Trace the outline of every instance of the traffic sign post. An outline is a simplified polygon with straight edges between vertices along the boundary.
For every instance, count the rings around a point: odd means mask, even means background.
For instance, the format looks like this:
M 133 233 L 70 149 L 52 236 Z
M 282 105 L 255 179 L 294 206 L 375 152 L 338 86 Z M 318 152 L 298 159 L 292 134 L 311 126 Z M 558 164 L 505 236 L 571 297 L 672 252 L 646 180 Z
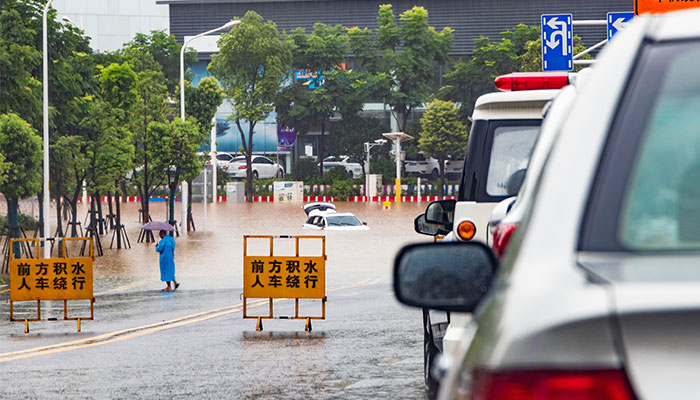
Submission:
M 542 35 L 542 53 L 543 71 L 569 71 L 573 70 L 573 55 L 572 14 L 550 14 L 548 15 L 542 15 L 541 25 Z
M 611 40 L 613 36 L 625 27 L 634 17 L 634 12 L 611 12 L 607 14 L 607 36 L 608 40 Z

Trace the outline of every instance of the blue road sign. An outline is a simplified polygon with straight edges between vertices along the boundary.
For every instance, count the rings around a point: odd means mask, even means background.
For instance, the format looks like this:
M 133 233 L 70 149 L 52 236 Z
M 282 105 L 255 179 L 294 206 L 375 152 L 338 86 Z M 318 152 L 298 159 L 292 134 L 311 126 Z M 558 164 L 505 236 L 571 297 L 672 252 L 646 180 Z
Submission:
M 568 71 L 573 70 L 573 63 L 572 26 L 572 14 L 553 14 L 551 15 L 542 15 L 541 25 L 542 31 L 542 53 L 543 71 Z
M 614 35 L 625 27 L 634 17 L 634 12 L 611 12 L 607 14 L 607 24 L 608 40 L 610 40 Z

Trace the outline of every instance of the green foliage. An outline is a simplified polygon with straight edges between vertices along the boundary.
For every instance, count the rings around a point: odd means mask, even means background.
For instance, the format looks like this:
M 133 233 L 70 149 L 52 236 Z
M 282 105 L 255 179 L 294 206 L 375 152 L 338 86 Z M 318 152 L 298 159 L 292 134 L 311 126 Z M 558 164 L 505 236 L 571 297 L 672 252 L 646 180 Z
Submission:
M 163 30 L 153 30 L 149 34 L 137 33 L 132 41 L 126 43 L 123 53 L 132 61 L 137 61 L 135 66 L 137 71 L 150 70 L 156 70 L 162 72 L 169 92 L 173 92 L 179 84 L 180 78 L 180 59 L 181 45 L 178 44 L 174 36 L 167 33 Z M 192 49 L 185 49 L 184 65 L 186 71 L 197 59 L 196 51 Z
M 374 39 L 367 29 L 352 28 L 348 30 L 350 46 L 361 66 L 371 73 L 373 78 L 371 81 L 376 95 L 381 96 L 397 115 L 397 119 L 399 130 L 404 130 L 412 110 L 428 100 L 434 78 L 436 64 L 442 64 L 448 61 L 448 52 L 451 47 L 453 30 L 445 27 L 440 33 L 428 25 L 428 13 L 426 9 L 416 6 L 400 15 L 400 26 L 396 22 L 391 4 L 384 4 L 379 7 L 378 28 Z
M 171 190 L 177 186 L 181 180 L 191 180 L 197 177 L 200 173 L 204 164 L 201 158 L 196 153 L 203 141 L 202 133 L 195 119 L 191 118 L 184 122 L 179 119 L 174 119 L 171 123 L 155 122 L 150 123 L 148 129 L 149 133 L 153 138 L 152 146 L 153 156 L 153 170 L 161 180 L 167 181 L 172 178 Z
M 324 174 L 323 177 L 324 184 L 329 184 L 332 182 L 339 180 L 346 180 L 350 178 L 345 168 L 341 166 L 334 166 Z
M 220 83 L 233 107 L 233 113 L 229 119 L 235 121 L 242 139 L 242 151 L 246 156 L 247 171 L 246 184 L 246 192 L 249 198 L 253 191 L 252 178 L 251 155 L 253 151 L 253 137 L 255 124 L 264 120 L 273 109 L 273 104 L 282 84 L 288 76 L 291 59 L 290 43 L 281 39 L 274 22 L 264 22 L 262 17 L 253 11 L 248 11 L 242 19 L 240 24 L 228 33 L 223 33 L 218 43 L 221 52 L 212 56 L 212 61 L 209 66 L 210 71 Z M 241 127 L 244 121 L 248 123 L 247 132 Z
M 372 174 L 381 174 L 384 182 L 393 182 L 394 179 L 396 179 L 396 165 L 395 161 L 388 158 L 381 158 L 370 163 L 370 169 Z
M 102 95 L 105 101 L 116 110 L 122 111 L 127 109 L 135 102 L 137 95 L 135 85 L 138 78 L 131 65 L 125 62 L 121 64 L 113 63 L 100 71 L 99 80 L 102 91 Z
M 36 229 L 39 225 L 38 221 L 31 216 L 23 213 L 19 213 L 18 216 L 19 222 L 19 226 L 26 232 L 32 231 Z M 0 216 L 0 236 L 4 236 L 8 235 L 9 231 L 9 225 L 7 216 Z
M 468 126 L 468 119 L 471 115 L 476 99 L 483 94 L 495 91 L 494 80 L 497 76 L 518 71 L 520 67 L 519 57 L 529 49 L 529 43 L 539 37 L 539 27 L 530 27 L 520 24 L 511 31 L 502 32 L 500 42 L 492 41 L 486 37 L 476 39 L 472 57 L 467 61 L 458 62 L 451 71 L 444 75 L 446 85 L 439 90 L 437 97 L 444 100 L 450 100 L 460 104 L 460 116 L 462 121 Z
M 220 88 L 215 79 L 210 76 L 201 80 L 195 88 L 189 81 L 185 82 L 185 95 L 186 115 L 191 116 L 197 121 L 203 134 L 208 136 L 212 126 L 212 121 L 219 106 L 223 103 L 224 95 L 224 91 Z M 178 87 L 175 92 L 178 109 L 180 109 L 180 88 Z
M 300 181 L 308 182 L 315 177 L 320 175 L 317 165 L 315 160 L 307 158 L 301 158 L 294 163 L 292 168 L 293 172 L 291 175 L 293 180 Z
M 525 51 L 518 56 L 518 59 L 520 63 L 520 70 L 526 72 L 536 72 L 542 70 L 542 57 L 541 50 L 542 42 L 538 31 L 538 35 L 532 40 L 527 42 L 524 47 Z M 573 41 L 574 45 L 573 50 L 573 54 L 577 54 L 585 50 L 586 46 L 582 44 L 582 40 L 578 35 L 574 35 Z M 594 58 L 589 54 L 585 54 L 578 59 L 583 60 L 590 60 Z M 576 65 L 573 71 L 579 71 L 587 66 L 582 65 Z
M 9 199 L 21 199 L 35 194 L 41 189 L 42 175 L 42 163 L 43 159 L 41 139 L 28 123 L 15 114 L 2 114 L 0 118 L 0 152 L 4 157 L 4 161 L 1 165 L 3 180 L 0 184 L 0 191 Z
M 352 181 L 348 179 L 343 180 L 337 179 L 338 180 L 333 180 L 331 185 L 328 189 L 326 193 L 328 195 L 334 197 L 339 200 L 346 200 L 350 197 L 360 195 L 360 190 L 354 187 Z
M 366 155 L 364 149 L 364 143 L 373 141 L 382 138 L 382 133 L 391 130 L 379 118 L 357 114 L 343 119 L 333 124 L 330 129 L 330 154 L 340 154 L 358 157 L 363 160 Z M 376 146 L 372 148 L 371 153 L 373 157 L 381 155 L 388 155 L 391 147 L 389 143 L 382 146 Z

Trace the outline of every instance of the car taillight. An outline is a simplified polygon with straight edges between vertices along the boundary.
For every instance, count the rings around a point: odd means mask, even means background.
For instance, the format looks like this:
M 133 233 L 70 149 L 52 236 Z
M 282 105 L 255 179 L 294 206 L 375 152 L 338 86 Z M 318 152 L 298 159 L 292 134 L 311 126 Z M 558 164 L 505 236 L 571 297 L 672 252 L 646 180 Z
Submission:
M 493 371 L 478 369 L 474 371 L 472 387 L 472 400 L 571 400 L 630 400 L 635 398 L 624 371 L 613 369 L 574 371 L 551 370 Z
M 247 168 L 247 165 L 244 164 L 237 167 L 239 168 L 237 169 L 242 170 Z
M 497 89 L 503 91 L 520 91 L 531 90 L 554 89 L 560 89 L 569 84 L 569 79 L 568 74 L 528 73 L 511 73 L 513 74 L 504 75 L 497 77 L 494 82 Z
M 497 225 L 494 231 L 493 236 L 493 249 L 498 257 L 502 257 L 505 252 L 507 246 L 517 227 L 517 223 L 502 223 Z

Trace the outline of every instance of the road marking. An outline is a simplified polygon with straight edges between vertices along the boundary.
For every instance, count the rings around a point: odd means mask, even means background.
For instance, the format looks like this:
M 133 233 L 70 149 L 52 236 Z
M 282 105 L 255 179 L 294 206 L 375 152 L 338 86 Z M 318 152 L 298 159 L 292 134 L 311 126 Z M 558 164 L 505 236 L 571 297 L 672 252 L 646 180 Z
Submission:
M 3 293 L 9 292 L 10 290 L 11 289 L 6 289 L 1 291 L 0 290 L 0 294 Z
M 243 302 L 239 304 L 210 310 L 165 321 L 107 333 L 93 337 L 28 349 L 4 353 L 0 353 L 0 363 L 14 361 L 34 357 L 93 347 L 126 340 L 159 332 L 165 330 L 183 326 L 231 314 L 242 310 Z M 326 290 L 330 292 L 369 285 L 372 283 L 359 283 L 336 287 Z M 246 304 L 248 308 L 254 308 L 268 304 L 269 300 L 265 299 Z

